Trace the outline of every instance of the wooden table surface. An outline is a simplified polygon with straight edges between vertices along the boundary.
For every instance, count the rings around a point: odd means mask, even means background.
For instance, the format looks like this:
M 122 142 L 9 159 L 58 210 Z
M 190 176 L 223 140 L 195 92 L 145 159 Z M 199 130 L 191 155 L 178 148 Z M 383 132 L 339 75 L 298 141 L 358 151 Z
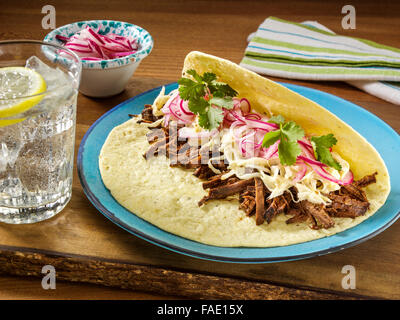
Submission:
M 400 298 L 400 221 L 396 223 L 383 233 L 364 243 L 340 252 L 302 261 L 254 265 L 215 263 L 191 258 L 168 251 L 141 240 L 120 229 L 96 211 L 84 195 L 75 170 L 72 200 L 63 212 L 50 220 L 32 225 L 12 225 L 0 224 L 0 271 L 3 275 L 0 279 L 0 299 L 65 299 L 74 298 L 135 299 L 188 297 L 193 298 L 259 298 L 263 299 L 340 298 L 376 297 L 381 298 Z M 246 39 L 268 15 L 294 21 L 317 20 L 339 34 L 365 38 L 400 48 L 400 18 L 400 3 L 391 1 L 352 1 L 357 13 L 357 29 L 344 31 L 341 27 L 343 1 L 144 1 L 120 0 L 112 1 L 84 0 L 54 1 L 57 27 L 75 21 L 94 19 L 111 19 L 131 22 L 148 29 L 155 41 L 154 51 L 142 62 L 124 93 L 108 99 L 91 99 L 80 95 L 78 101 L 76 149 L 89 126 L 105 112 L 122 101 L 157 85 L 174 81 L 179 77 L 185 55 L 192 50 L 202 51 L 239 62 L 246 46 Z M 15 1 L 0 1 L 0 40 L 13 39 L 42 39 L 49 30 L 42 30 L 41 23 L 43 16 L 41 9 L 48 1 Z M 313 82 L 285 80 L 284 81 L 322 90 L 354 102 L 380 117 L 396 130 L 400 131 L 400 107 L 381 100 L 340 82 Z M 57 290 L 42 290 L 40 286 L 41 267 L 46 264 L 55 265 L 57 272 Z M 341 272 L 343 265 L 354 265 L 357 273 L 356 290 L 344 290 L 341 285 L 343 276 Z

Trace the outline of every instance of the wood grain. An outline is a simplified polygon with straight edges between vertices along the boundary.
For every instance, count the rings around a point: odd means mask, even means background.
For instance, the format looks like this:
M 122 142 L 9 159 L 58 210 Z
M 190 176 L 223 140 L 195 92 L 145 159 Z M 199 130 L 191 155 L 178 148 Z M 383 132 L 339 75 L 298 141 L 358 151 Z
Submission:
M 165 296 L 138 291 L 108 287 L 85 283 L 79 283 L 68 281 L 57 280 L 55 290 L 44 290 L 41 285 L 42 278 L 20 276 L 0 275 L 0 300 L 146 300 L 150 299 L 155 300 L 171 300 L 182 299 L 182 297 L 172 296 Z
M 0 250 L 0 271 L 10 274 L 17 275 L 43 277 L 40 271 L 43 265 L 52 265 L 56 268 L 57 279 L 75 282 L 84 282 L 124 288 L 142 291 L 157 292 L 166 296 L 185 296 L 195 299 L 270 299 L 289 300 L 294 299 L 303 300 L 326 299 L 355 299 L 354 295 L 344 296 L 326 292 L 292 288 L 251 281 L 247 281 L 224 277 L 177 271 L 161 268 L 103 261 L 86 257 L 61 257 L 40 253 L 29 253 L 12 250 Z M 6 263 L 12 260 L 12 265 Z
M 400 228 L 400 223 L 396 222 L 387 231 L 364 243 L 337 253 L 306 260 L 281 263 L 252 265 L 209 262 L 180 255 L 155 246 L 133 236 L 117 227 L 105 218 L 92 206 L 83 193 L 75 170 L 72 200 L 64 211 L 52 219 L 32 225 L 12 225 L 0 224 L 1 271 L 19 275 L 38 274 L 38 269 L 31 269 L 9 254 L 24 251 L 24 262 L 32 254 L 37 254 L 59 265 L 63 280 L 75 280 L 64 265 L 71 259 L 79 259 L 76 265 L 86 271 L 86 277 L 80 280 L 123 287 L 125 279 L 130 279 L 130 289 L 176 295 L 162 287 L 157 281 L 163 272 L 176 272 L 183 276 L 169 283 L 174 286 L 184 283 L 190 289 L 184 295 L 200 297 L 203 283 L 184 277 L 189 274 L 212 278 L 217 284 L 220 278 L 238 282 L 230 289 L 234 296 L 240 294 L 240 283 L 260 284 L 265 291 L 263 298 L 278 298 L 280 287 L 290 299 L 299 297 L 290 289 L 310 291 L 317 297 L 323 298 L 330 294 L 337 296 L 363 296 L 385 298 L 400 298 Z M 69 0 L 56 2 L 57 27 L 75 21 L 103 18 L 132 22 L 145 28 L 151 33 L 155 41 L 154 51 L 141 64 L 124 92 L 114 97 L 106 99 L 93 99 L 80 95 L 78 102 L 76 151 L 84 134 L 93 122 L 115 105 L 135 95 L 158 85 L 175 81 L 179 76 L 185 55 L 192 50 L 200 50 L 239 62 L 246 46 L 246 38 L 266 17 L 271 15 L 294 21 L 317 20 L 337 33 L 365 38 L 385 44 L 400 47 L 400 40 L 398 36 L 400 3 L 389 1 L 351 1 L 357 11 L 357 30 L 341 30 L 341 1 L 180 1 L 131 1 L 117 0 L 110 2 Z M 48 31 L 41 28 L 41 9 L 45 1 L 16 1 L 10 2 L 0 1 L 0 40 L 21 38 L 42 39 Z M 310 82 L 273 78 L 275 80 L 298 84 L 328 92 L 353 102 L 374 113 L 400 133 L 400 108 L 340 82 Z M 354 265 L 357 273 L 357 288 L 351 291 L 342 289 L 341 282 L 343 276 L 341 272 L 343 265 Z M 129 269 L 110 282 L 105 273 L 96 281 L 97 267 L 100 271 L 106 265 Z M 155 279 L 147 287 L 131 279 L 133 270 L 154 270 L 148 274 Z M 46 261 L 33 259 L 35 268 Z M 92 259 L 103 264 L 91 264 Z M 223 293 L 216 291 L 214 297 Z

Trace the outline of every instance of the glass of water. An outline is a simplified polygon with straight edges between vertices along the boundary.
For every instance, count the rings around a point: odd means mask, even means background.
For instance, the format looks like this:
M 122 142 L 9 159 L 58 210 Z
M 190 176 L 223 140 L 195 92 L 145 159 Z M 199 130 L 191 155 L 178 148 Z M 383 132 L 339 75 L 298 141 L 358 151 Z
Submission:
M 50 218 L 62 210 L 71 198 L 74 154 L 76 111 L 77 96 L 81 71 L 81 60 L 72 52 L 64 48 L 38 41 L 0 41 L 0 222 L 18 224 L 38 222 Z

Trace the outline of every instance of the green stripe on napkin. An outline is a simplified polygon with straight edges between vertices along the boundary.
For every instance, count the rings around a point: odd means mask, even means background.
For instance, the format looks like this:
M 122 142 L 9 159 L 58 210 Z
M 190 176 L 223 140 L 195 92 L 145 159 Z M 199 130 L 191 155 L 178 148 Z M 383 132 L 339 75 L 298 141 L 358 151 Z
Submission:
M 400 81 L 400 49 L 395 48 L 363 39 L 342 36 L 315 27 L 283 20 L 271 16 L 262 23 L 246 49 L 241 65 L 260 73 L 290 78 L 320 80 L 373 80 Z

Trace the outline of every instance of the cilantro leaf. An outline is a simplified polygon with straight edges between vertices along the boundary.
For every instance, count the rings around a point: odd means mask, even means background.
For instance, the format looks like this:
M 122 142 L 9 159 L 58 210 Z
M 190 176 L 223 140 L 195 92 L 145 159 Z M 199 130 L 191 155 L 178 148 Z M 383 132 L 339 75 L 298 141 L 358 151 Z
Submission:
M 279 125 L 284 123 L 285 122 L 285 118 L 281 115 L 276 115 L 278 116 L 272 116 L 268 121 L 268 122 L 277 124 Z
M 301 154 L 301 149 L 297 142 L 298 141 L 288 141 L 284 139 L 279 143 L 278 149 L 279 157 L 281 164 L 286 165 L 293 165 L 296 161 L 297 157 Z
M 222 109 L 219 108 L 209 107 L 207 114 L 209 123 L 209 129 L 211 129 L 218 128 L 224 117 Z
M 216 81 L 216 75 L 213 73 L 207 72 L 203 74 L 202 79 L 202 80 L 208 84 L 213 83 L 213 81 Z
M 198 83 L 202 83 L 203 82 L 203 78 L 199 75 L 198 74 L 194 69 L 189 69 L 191 70 L 187 70 L 186 73 L 192 76 Z
M 199 97 L 200 96 L 204 96 L 205 92 L 205 88 L 203 84 L 200 84 L 190 79 L 185 78 L 181 78 L 178 82 L 179 86 L 179 93 L 180 97 L 184 100 L 188 100 Z
M 218 83 L 214 86 L 215 88 L 216 89 L 211 91 L 214 96 L 223 97 L 227 96 L 234 97 L 238 95 L 238 92 L 232 88 L 227 84 L 223 83 Z
M 208 116 L 208 114 L 206 113 L 201 113 L 203 114 L 199 114 L 198 121 L 199 125 L 204 128 L 209 128 L 210 126 L 210 122 Z
M 198 121 L 200 126 L 204 128 L 208 128 L 210 130 L 216 128 L 219 126 L 223 119 L 223 111 L 219 108 L 215 108 L 211 107 L 204 113 L 199 114 L 199 116 Z
M 279 124 L 279 130 L 269 132 L 264 135 L 262 146 L 265 148 L 269 147 L 277 141 L 280 140 L 278 147 L 278 151 L 279 157 L 281 164 L 286 165 L 293 165 L 296 161 L 297 157 L 301 154 L 301 149 L 297 141 L 298 140 L 304 137 L 304 131 L 299 125 L 292 121 L 284 123 L 284 118 L 278 114 L 278 116 L 271 118 L 275 123 Z M 269 122 L 273 122 L 270 119 Z
M 204 113 L 208 106 L 209 106 L 209 102 L 207 101 L 202 97 L 198 98 L 193 98 L 189 100 L 188 107 L 190 111 L 196 114 Z
M 317 145 L 321 147 L 328 148 L 330 148 L 337 143 L 337 140 L 332 133 L 330 134 L 318 137 L 312 137 L 311 140 L 312 141 Z
M 186 78 L 182 78 L 178 81 L 179 85 L 179 92 L 181 99 L 188 101 L 188 106 L 190 111 L 198 115 L 199 125 L 204 128 L 210 130 L 219 127 L 219 126 L 223 120 L 223 109 L 233 109 L 233 102 L 232 97 L 236 96 L 237 92 L 227 84 L 222 82 L 217 81 L 217 77 L 214 73 L 208 72 L 204 73 L 201 77 L 194 69 L 186 70 L 186 74 L 191 76 L 194 80 Z
M 317 156 L 318 154 L 317 160 L 339 171 L 342 169 L 341 165 L 334 159 L 333 158 L 331 152 L 330 153 L 329 149 L 323 148 L 318 148 L 317 146 Z
M 264 148 L 268 148 L 281 138 L 281 134 L 280 130 L 276 130 L 278 131 L 271 131 L 266 133 L 263 139 L 263 141 L 262 145 Z
M 226 83 L 218 81 L 215 79 L 208 84 L 212 86 L 212 87 L 216 87 L 220 85 L 224 85 Z
M 341 165 L 334 159 L 333 158 L 331 153 L 329 149 L 338 142 L 337 141 L 333 134 L 324 135 L 324 136 L 316 137 L 312 137 L 311 139 L 311 143 L 313 147 L 317 160 L 339 171 L 342 169 Z
M 215 96 L 209 100 L 210 104 L 212 105 L 216 105 L 223 108 L 227 109 L 231 109 L 235 106 L 234 105 L 232 98 L 230 97 L 225 98 L 221 97 L 215 97 Z
M 304 131 L 299 125 L 292 121 L 290 121 L 284 124 L 280 124 L 281 131 L 284 136 L 290 141 L 295 141 L 299 140 L 303 138 L 305 134 Z

